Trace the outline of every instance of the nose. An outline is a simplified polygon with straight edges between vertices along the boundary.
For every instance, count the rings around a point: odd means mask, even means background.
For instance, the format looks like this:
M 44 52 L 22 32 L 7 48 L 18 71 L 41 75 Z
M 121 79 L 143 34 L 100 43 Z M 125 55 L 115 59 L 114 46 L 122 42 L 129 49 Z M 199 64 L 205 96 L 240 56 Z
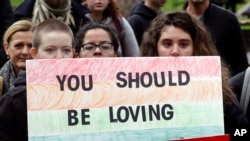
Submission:
M 177 45 L 175 45 L 172 50 L 171 52 L 171 56 L 179 56 L 180 55 L 179 50 Z
M 29 54 L 30 49 L 29 46 L 26 45 L 26 47 L 25 45 L 22 51 L 22 54 L 26 54 L 25 55 Z
M 94 53 L 94 56 L 101 56 L 102 54 L 99 48 L 100 47 L 97 47 Z
M 58 51 L 55 57 L 55 59 L 60 59 L 64 58 L 63 55 L 64 54 L 60 51 Z

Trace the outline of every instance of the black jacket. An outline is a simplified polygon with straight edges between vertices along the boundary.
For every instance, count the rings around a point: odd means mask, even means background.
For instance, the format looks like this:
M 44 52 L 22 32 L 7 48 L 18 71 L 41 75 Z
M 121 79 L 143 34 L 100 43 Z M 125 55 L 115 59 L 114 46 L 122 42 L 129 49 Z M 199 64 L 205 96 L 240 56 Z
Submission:
M 226 10 L 221 7 L 217 6 L 214 4 L 210 3 L 208 9 L 206 9 L 205 13 L 202 18 L 203 22 L 206 26 L 207 28 L 210 32 L 215 42 L 218 51 L 223 60 L 228 64 L 229 64 L 233 75 L 237 74 L 243 71 L 249 66 L 248 63 L 246 52 L 245 45 L 242 32 L 240 26 L 236 17 L 232 12 Z
M 149 27 L 152 20 L 159 14 L 155 12 L 155 11 L 144 5 L 144 2 L 139 2 L 141 3 L 137 3 L 132 10 L 130 16 L 128 17 L 128 21 L 130 24 L 133 30 L 137 40 L 138 44 L 139 45 L 140 45 L 142 38 L 143 34 L 148 27 Z
M 72 14 L 74 18 L 75 22 L 75 27 L 71 26 L 70 26 L 73 32 L 76 33 L 82 25 L 86 23 L 86 22 L 90 20 L 85 16 L 85 14 L 90 12 L 90 10 L 84 6 L 81 5 L 79 1 L 75 0 L 71 0 Z M 15 10 L 14 12 L 16 20 L 18 20 L 22 18 L 28 18 L 32 19 L 32 15 L 35 2 L 35 0 L 24 0 L 24 2 L 19 5 Z
M 240 101 L 241 97 L 242 89 L 244 81 L 244 79 L 246 71 L 242 71 L 242 72 L 230 78 L 229 81 L 230 84 L 237 97 L 238 101 Z M 246 114 L 247 117 L 250 122 L 250 108 L 248 108 Z M 250 107 L 250 103 L 249 102 L 248 107 Z
M 26 88 L 26 77 L 25 72 L 21 72 L 17 79 L 16 78 L 15 85 L 16 87 L 2 96 L 0 99 L 0 140 L 3 141 L 28 141 L 27 119 Z
M 2 41 L 4 33 L 11 24 L 15 21 L 14 17 L 14 13 L 13 13 L 11 5 L 9 0 L 0 0 L 0 69 L 5 63 L 6 62 L 8 61 L 7 56 L 4 50 Z
M 224 122 L 225 134 L 229 134 L 230 136 L 230 141 L 247 141 L 248 139 L 241 138 L 236 136 L 236 137 L 234 136 L 236 129 L 246 128 L 249 129 L 249 123 L 247 118 L 243 112 L 243 111 L 240 106 L 238 101 L 235 97 L 234 102 L 235 103 L 230 106 L 224 106 Z

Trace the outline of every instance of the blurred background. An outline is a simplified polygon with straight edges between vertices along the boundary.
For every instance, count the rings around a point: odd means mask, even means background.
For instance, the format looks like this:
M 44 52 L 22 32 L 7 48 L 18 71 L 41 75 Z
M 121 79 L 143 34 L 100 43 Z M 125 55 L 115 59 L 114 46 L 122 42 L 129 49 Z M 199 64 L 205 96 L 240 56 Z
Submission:
M 249 53 L 248 54 L 249 60 L 250 58 L 250 0 L 210 0 L 214 3 L 224 8 L 229 10 L 234 13 L 237 17 L 241 26 L 242 32 L 245 38 L 246 48 L 246 49 Z M 124 17 L 127 17 L 135 3 L 140 1 L 142 0 L 115 0 L 118 4 L 120 8 L 120 10 Z M 181 10 L 183 10 L 182 9 L 184 5 L 187 0 L 167 0 L 167 1 L 166 5 L 161 9 L 166 12 L 172 11 Z M 25 0 L 10 0 L 13 8 L 14 9 L 24 1 Z

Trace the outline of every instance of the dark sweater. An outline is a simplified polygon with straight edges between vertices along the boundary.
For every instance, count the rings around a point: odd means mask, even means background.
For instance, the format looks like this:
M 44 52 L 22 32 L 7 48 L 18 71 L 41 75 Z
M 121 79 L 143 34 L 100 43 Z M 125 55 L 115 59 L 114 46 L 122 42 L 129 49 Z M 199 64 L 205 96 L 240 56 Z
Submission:
M 144 5 L 144 2 L 140 2 L 136 4 L 132 10 L 130 16 L 128 17 L 128 21 L 130 24 L 133 30 L 137 40 L 138 44 L 139 45 L 140 45 L 142 38 L 143 34 L 148 27 L 149 27 L 152 20 L 158 15 L 155 11 Z
M 210 3 L 208 9 L 206 9 L 205 13 L 202 18 L 203 22 L 207 28 L 210 32 L 215 42 L 218 51 L 223 60 L 228 64 L 231 70 L 232 74 L 233 75 L 234 75 L 243 71 L 248 67 L 248 62 L 246 52 L 245 45 L 241 29 L 237 19 L 235 15 L 231 12 L 226 10 L 221 7 L 217 6 L 214 4 Z

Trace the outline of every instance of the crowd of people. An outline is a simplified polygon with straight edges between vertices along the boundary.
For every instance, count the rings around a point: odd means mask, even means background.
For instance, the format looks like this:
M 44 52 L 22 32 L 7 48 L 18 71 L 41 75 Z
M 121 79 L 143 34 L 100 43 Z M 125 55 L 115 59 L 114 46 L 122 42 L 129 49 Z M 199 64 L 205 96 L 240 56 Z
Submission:
M 250 118 L 250 109 L 244 110 L 240 104 L 242 100 L 241 96 L 244 83 L 245 72 L 249 66 L 246 54 L 246 49 L 244 41 L 238 21 L 235 15 L 227 10 L 214 4 L 209 0 L 188 0 L 181 11 L 169 12 L 160 10 L 167 2 L 167 0 L 145 0 L 135 4 L 128 18 L 123 17 L 119 11 L 119 7 L 114 0 L 26 0 L 13 11 L 8 0 L 1 0 L 5 5 L 0 4 L 0 24 L 1 52 L 0 76 L 3 80 L 2 92 L 0 96 L 0 140 L 7 141 L 28 141 L 27 118 L 26 83 L 25 61 L 29 59 L 50 59 L 73 58 L 108 57 L 141 57 L 170 56 L 174 57 L 183 56 L 220 56 L 222 64 L 222 82 L 225 132 L 233 136 L 236 127 L 243 126 L 249 126 Z M 247 94 L 250 95 L 250 88 Z M 249 104 L 247 101 L 247 108 Z

